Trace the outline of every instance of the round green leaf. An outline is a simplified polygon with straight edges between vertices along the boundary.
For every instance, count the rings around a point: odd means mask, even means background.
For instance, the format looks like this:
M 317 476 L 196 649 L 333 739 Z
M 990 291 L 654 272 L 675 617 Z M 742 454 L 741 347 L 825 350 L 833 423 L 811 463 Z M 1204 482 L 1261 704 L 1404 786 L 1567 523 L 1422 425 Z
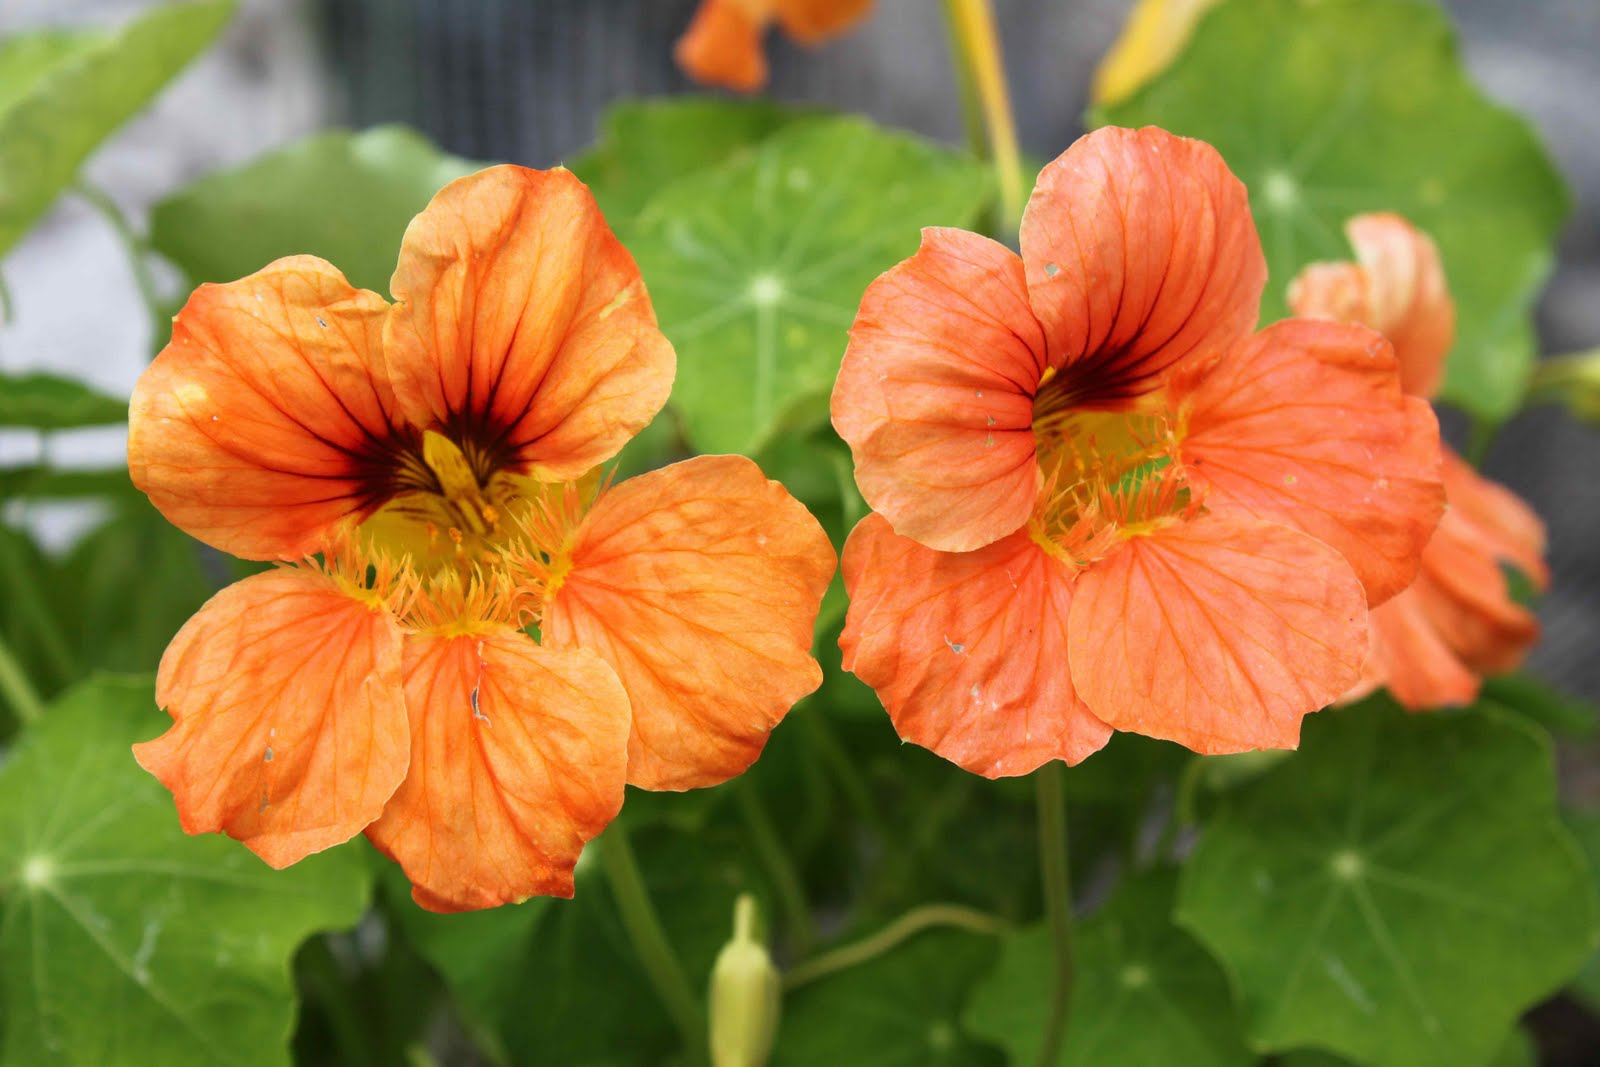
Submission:
M 289 963 L 298 945 L 314 931 L 350 926 L 359 918 L 368 894 L 367 874 L 357 855 L 347 848 L 315 856 L 286 871 L 274 871 L 236 843 L 217 837 L 194 838 L 183 834 L 170 795 L 135 763 L 128 747 L 161 727 L 148 680 L 104 679 L 74 688 L 29 729 L 0 774 L 0 1013 L 4 1020 L 3 1063 L 21 1065 L 67 1064 L 97 1067 L 285 1065 L 296 1011 Z
M 1185 867 L 1177 918 L 1230 969 L 1253 1041 L 1263 1050 L 1317 1047 L 1384 1067 L 1459 1067 L 1489 1063 L 1522 1011 L 1574 975 L 1596 942 L 1596 893 L 1575 843 L 1558 818 L 1549 738 L 1528 722 L 1485 707 L 1462 714 L 1409 715 L 1376 700 L 1310 718 L 1299 753 L 1225 798 Z
M 1059 1064 L 1088 1066 L 1113 1063 L 1123 1067 L 1227 1067 L 1255 1063 L 1255 1056 L 1245 1047 L 1222 970 L 1189 935 L 1173 925 L 1170 917 L 1176 882 L 1175 873 L 1159 872 L 1138 877 L 1119 887 L 1116 896 L 1081 926 L 1076 940 L 1073 989 L 1064 1044 Z M 977 985 L 965 1018 L 971 1030 L 1005 1049 L 1014 1064 L 1038 1064 L 1055 972 L 1050 932 L 1042 923 L 1005 937 L 998 967 Z
M 684 414 L 688 437 L 703 452 L 755 452 L 781 430 L 802 428 L 826 420 L 826 403 L 862 292 L 875 276 L 916 250 L 923 225 L 970 225 L 989 196 L 987 174 L 967 158 L 853 118 L 828 118 L 795 123 L 721 166 L 691 174 L 652 198 L 624 238 L 639 262 L 662 326 L 679 354 L 673 401 Z
M 1443 396 L 1482 416 L 1501 419 L 1516 411 L 1535 357 L 1530 305 L 1552 262 L 1552 243 L 1569 207 L 1566 190 L 1537 139 L 1523 119 L 1489 101 L 1466 77 L 1450 26 L 1435 4 L 1401 0 L 1226 0 L 1199 23 L 1189 46 L 1167 70 L 1132 98 L 1095 113 L 1095 121 L 1125 126 L 1156 125 L 1213 143 L 1248 186 L 1271 272 L 1262 315 L 1267 322 L 1286 315 L 1286 287 L 1300 268 L 1311 261 L 1352 258 L 1341 230 L 1345 219 L 1360 212 L 1397 211 L 1431 234 L 1440 248 L 1458 310 L 1458 336 Z
M 10 248 L 46 210 L 65 186 L 72 182 L 85 158 L 109 135 L 140 110 L 217 35 L 233 14 L 233 0 L 203 0 L 160 6 L 113 32 L 50 30 L 12 36 L 0 42 L 0 255 Z
M 638 214 L 650 197 L 667 183 L 722 162 L 750 148 L 793 121 L 819 115 L 817 110 L 792 108 L 765 100 L 730 100 L 707 96 L 626 101 L 611 108 L 604 117 L 600 142 L 568 166 L 590 186 L 612 226 L 616 228 Z
M 284 256 L 311 253 L 334 263 L 355 286 L 386 294 L 406 226 L 444 184 L 475 170 L 480 165 L 442 153 L 418 133 L 399 126 L 384 126 L 358 133 L 335 132 L 316 135 L 256 160 L 239 169 L 208 175 L 156 205 L 152 215 L 151 246 L 182 267 L 192 283 L 231 281 L 251 273 Z

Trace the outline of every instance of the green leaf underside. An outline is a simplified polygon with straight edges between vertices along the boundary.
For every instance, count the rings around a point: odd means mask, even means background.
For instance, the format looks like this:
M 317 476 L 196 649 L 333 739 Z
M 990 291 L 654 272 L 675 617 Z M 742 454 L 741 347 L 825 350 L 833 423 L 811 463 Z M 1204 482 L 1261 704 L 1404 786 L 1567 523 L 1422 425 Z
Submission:
M 189 837 L 182 832 L 169 794 L 134 762 L 128 745 L 158 733 L 164 725 L 148 680 L 104 677 L 71 690 L 31 727 L 0 774 L 0 996 L 5 1064 L 159 1065 L 284 1065 L 296 1008 L 288 965 L 297 946 L 314 931 L 352 925 L 368 897 L 366 876 L 357 854 L 347 849 L 316 855 L 285 871 L 274 871 L 243 847 L 220 837 Z
M 381 126 L 356 134 L 340 131 L 316 135 L 236 169 L 208 175 L 158 204 L 152 212 L 152 247 L 179 265 L 192 283 L 232 281 L 259 270 L 280 257 L 301 254 L 317 255 L 337 266 L 355 286 L 387 295 L 405 228 L 442 186 L 477 169 L 479 165 L 441 152 L 417 132 L 398 126 Z
M 600 142 L 568 166 L 590 187 L 613 228 L 622 228 L 663 185 L 745 153 L 788 124 L 826 114 L 820 110 L 795 108 L 764 100 L 729 100 L 707 97 L 687 97 L 670 99 L 627 101 L 610 108 L 603 121 Z
M 1293 276 L 1308 262 L 1353 258 L 1342 231 L 1346 218 L 1365 211 L 1397 211 L 1428 232 L 1440 247 L 1458 313 L 1457 339 L 1442 397 L 1486 418 L 1503 419 L 1516 410 L 1535 356 L 1530 305 L 1552 262 L 1552 242 L 1568 210 L 1568 193 L 1525 120 L 1490 102 L 1466 77 L 1450 26 L 1435 4 L 1405 0 L 1228 0 L 1202 19 L 1189 46 L 1167 71 L 1129 99 L 1094 114 L 1095 122 L 1129 126 L 1152 124 L 1213 143 L 1247 186 L 1271 271 L 1261 314 L 1267 323 L 1286 315 L 1286 289 Z
M 47 373 L 0 374 L 0 426 L 29 428 L 43 430 L 59 430 L 115 424 L 125 421 L 128 415 L 128 402 L 101 394 L 84 384 L 69 378 Z
M 83 161 L 108 136 L 147 105 L 157 92 L 215 38 L 233 13 L 233 0 L 203 0 L 162 6 L 112 32 L 44 30 L 10 37 L 0 42 L 0 254 L 6 252 L 43 214 L 61 191 L 74 180 Z
M 1176 882 L 1175 871 L 1142 875 L 1120 886 L 1114 898 L 1080 926 L 1075 947 L 1075 979 L 1065 1043 L 1059 1063 L 1076 1067 L 1114 1063 L 1122 1067 L 1227 1067 L 1255 1063 L 1255 1057 L 1243 1044 L 1222 970 L 1191 937 L 1173 925 L 1170 917 Z M 1005 938 L 998 967 L 977 986 L 965 1017 L 972 1032 L 1004 1048 L 1013 1064 L 1038 1064 L 1054 978 L 1052 944 L 1048 928 L 1041 923 Z
M 1575 973 L 1596 942 L 1595 892 L 1576 845 L 1557 817 L 1549 740 L 1538 728 L 1493 709 L 1411 716 L 1380 699 L 1308 719 L 1300 753 L 1225 798 L 1184 869 L 1177 919 L 1207 945 L 1231 973 L 1250 1035 L 1261 1050 L 1319 1047 L 1372 1065 L 1461 1067 L 1489 1063 L 1521 1012 Z
M 975 1041 L 961 1030 L 957 1017 L 975 978 L 994 961 L 994 937 L 946 929 L 922 932 L 885 955 L 797 989 L 786 997 L 775 1050 L 768 1067 L 807 1067 L 866 1064 L 887 1067 L 998 1067 L 1006 1061 L 994 1050 Z
M 987 174 L 975 164 L 953 153 L 853 118 L 826 118 L 791 124 L 749 153 L 674 183 L 651 200 L 624 239 L 638 260 L 662 327 L 679 354 L 673 401 L 684 414 L 688 436 L 701 452 L 754 452 L 781 430 L 800 430 L 825 419 L 826 403 L 862 292 L 875 276 L 915 251 L 924 225 L 970 225 L 989 196 Z

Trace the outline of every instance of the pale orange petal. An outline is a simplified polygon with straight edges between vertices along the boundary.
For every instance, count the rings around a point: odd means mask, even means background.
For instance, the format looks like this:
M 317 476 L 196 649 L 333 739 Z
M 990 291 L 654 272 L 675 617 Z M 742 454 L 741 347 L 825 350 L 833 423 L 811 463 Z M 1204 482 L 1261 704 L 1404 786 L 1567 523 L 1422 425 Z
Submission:
M 1341 552 L 1361 579 L 1374 606 L 1394 595 L 1414 579 L 1422 552 L 1443 510 L 1444 492 L 1439 480 L 1440 452 L 1436 419 L 1425 401 L 1401 395 L 1392 349 L 1382 337 L 1362 326 L 1307 320 L 1283 320 L 1231 350 L 1184 400 L 1188 428 L 1180 451 L 1213 510 L 1241 509 L 1256 517 L 1297 527 Z
M 1045 553 L 1024 530 L 975 552 L 944 554 L 895 534 L 882 516 L 870 515 L 854 529 L 845 547 L 843 568 L 850 604 L 841 642 L 844 666 L 877 691 L 901 737 L 976 773 L 992 778 L 1026 773 L 1055 758 L 1076 764 L 1105 745 L 1112 731 L 1079 700 L 1069 668 L 1067 620 L 1073 595 L 1073 570 Z
M 1360 264 L 1311 264 L 1291 283 L 1288 302 L 1296 315 L 1365 324 L 1384 334 L 1395 347 L 1404 391 L 1410 395 L 1432 397 L 1442 383 L 1446 359 L 1455 335 L 1455 307 L 1449 293 L 1440 255 L 1431 239 L 1397 214 L 1379 213 L 1354 216 L 1346 223 L 1346 232 Z
M 1044 328 L 1052 365 L 1061 368 L 1062 406 L 1114 407 L 1157 388 L 1164 372 L 1178 363 L 1202 363 L 1252 331 L 1266 277 L 1265 261 L 1250 212 L 1246 190 L 1211 146 L 1152 127 L 1136 130 L 1105 127 L 1081 138 L 1041 172 L 1022 221 L 1021 246 L 1033 308 Z
M 405 648 L 405 688 L 411 735 L 411 772 L 367 834 L 374 844 L 404 868 L 418 904 L 433 911 L 457 911 L 492 907 L 537 895 L 572 896 L 574 867 L 584 846 L 615 817 L 623 802 L 629 722 L 628 699 L 613 671 L 592 653 L 543 649 L 522 632 L 502 627 L 473 635 L 408 635 Z
M 674 58 L 684 73 L 698 83 L 750 93 L 764 86 L 769 75 L 762 39 L 766 26 L 771 17 L 767 4 L 761 0 L 702 0 L 688 28 L 675 46 Z
M 1030 516 L 1040 481 L 1033 430 L 1033 394 L 1046 367 L 1042 332 L 1029 307 L 1021 259 L 994 241 L 961 230 L 926 228 L 919 252 L 875 280 L 865 291 L 832 398 L 833 425 L 853 450 L 857 482 L 866 500 L 903 535 L 952 552 L 977 548 L 1017 530 Z
M 162 658 L 155 696 L 176 722 L 161 738 L 133 746 L 137 761 L 172 791 L 186 833 L 226 832 L 278 868 L 353 837 L 376 818 L 405 775 L 408 762 L 407 723 L 401 679 L 401 632 L 388 612 L 350 596 L 326 575 L 298 569 L 278 569 L 245 579 L 219 592 L 179 631 Z
M 1448 511 L 1424 554 L 1422 571 L 1407 594 L 1414 595 L 1443 640 L 1469 668 L 1480 674 L 1499 674 L 1517 667 L 1540 633 L 1536 616 L 1511 597 L 1509 584 L 1496 557 L 1485 551 L 1477 530 L 1460 513 Z
M 1403 390 L 1411 395 L 1433 397 L 1443 380 L 1446 356 L 1455 342 L 1455 311 L 1437 248 L 1429 237 L 1396 214 L 1380 213 L 1355 216 L 1346 223 L 1346 233 L 1369 280 L 1369 296 L 1372 318 L 1366 323 L 1385 335 L 1393 345 L 1400 363 Z
M 1270 523 L 1210 514 L 1132 539 L 1079 577 L 1068 626 L 1070 661 L 1079 693 L 1091 710 L 1114 728 L 1172 740 L 1204 754 L 1296 747 L 1302 718 L 1339 698 L 1358 681 L 1368 649 L 1367 609 L 1360 584 L 1338 552 L 1300 532 Z
M 784 30 L 790 37 L 803 44 L 816 44 L 846 31 L 866 17 L 873 7 L 874 0 L 776 0 L 776 14 Z
M 378 294 L 352 288 L 339 271 L 319 258 L 299 256 L 283 259 L 237 282 L 199 286 L 174 320 L 172 340 L 137 381 L 130 406 L 128 458 L 132 479 L 172 523 L 216 548 L 244 558 L 295 560 L 322 550 L 334 527 L 346 518 L 366 512 L 386 499 L 391 454 L 398 445 L 389 420 L 395 402 L 382 368 L 381 332 L 388 305 Z
M 633 714 L 628 783 L 650 789 L 685 789 L 715 784 L 742 772 L 758 756 L 770 732 L 794 703 L 821 684 L 820 668 L 810 654 L 814 621 L 835 566 L 834 552 L 819 524 L 779 483 L 767 480 L 753 462 L 739 456 L 707 456 L 684 461 L 626 481 L 603 495 L 572 538 L 570 569 L 546 606 L 541 632 L 550 647 L 591 649 L 614 668 L 628 693 Z
M 415 425 L 438 428 L 489 457 L 491 464 L 549 480 L 573 479 L 612 456 L 662 409 L 676 369 L 674 352 L 660 331 L 635 261 L 612 234 L 587 188 L 565 168 L 543 171 L 499 165 L 446 185 L 407 229 L 391 287 L 398 302 L 385 329 L 386 357 L 402 407 Z

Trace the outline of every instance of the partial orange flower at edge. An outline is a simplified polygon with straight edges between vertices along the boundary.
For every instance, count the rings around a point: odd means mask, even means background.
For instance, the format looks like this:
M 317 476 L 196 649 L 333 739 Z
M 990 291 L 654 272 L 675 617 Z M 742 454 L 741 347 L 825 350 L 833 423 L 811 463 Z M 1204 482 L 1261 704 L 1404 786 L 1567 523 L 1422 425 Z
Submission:
M 790 37 L 804 45 L 817 44 L 850 28 L 869 13 L 874 0 L 702 0 L 689 26 L 675 47 L 675 58 L 684 72 L 699 83 L 752 93 L 766 85 L 768 67 L 762 39 L 769 25 L 775 20 Z
M 1469 704 L 1476 699 L 1484 676 L 1515 670 L 1540 635 L 1534 614 L 1514 600 L 1501 564 L 1515 566 L 1541 591 L 1548 585 L 1543 526 L 1529 507 L 1506 488 L 1484 478 L 1446 446 L 1443 470 L 1447 509 L 1423 554 L 1416 583 L 1372 612 L 1373 647 L 1360 684 L 1350 693 L 1351 699 L 1385 686 L 1401 704 L 1414 710 Z M 1378 213 L 1351 217 L 1345 229 L 1358 261 L 1311 264 L 1291 283 L 1289 301 L 1297 314 L 1369 325 L 1390 337 L 1401 363 L 1403 388 L 1411 395 L 1432 398 L 1440 386 L 1455 333 L 1455 313 L 1439 253 L 1430 238 L 1397 214 Z
M 141 379 L 131 404 L 129 457 L 134 480 L 172 521 L 221 550 L 285 564 L 222 590 L 180 631 L 163 658 L 157 694 L 175 725 L 134 754 L 172 790 L 186 831 L 230 833 L 277 867 L 364 831 L 406 870 L 419 904 L 441 911 L 485 907 L 538 894 L 570 895 L 579 850 L 617 814 L 625 782 L 673 790 L 717 783 L 745 769 L 791 704 L 820 684 L 810 631 L 835 560 L 824 533 L 799 503 L 742 457 L 699 457 L 605 489 L 592 476 L 665 403 L 674 364 L 632 259 L 606 227 L 589 193 L 569 172 L 500 167 L 451 183 L 408 228 L 392 287 L 399 303 L 351 287 L 331 265 L 295 256 L 231 284 L 201 286 L 175 320 L 173 340 Z M 530 621 L 542 626 L 542 644 L 522 631 Z
M 882 276 L 864 296 L 833 398 L 833 422 L 854 453 L 858 483 L 875 512 L 852 533 L 842 564 L 851 602 L 842 642 L 846 666 L 877 690 L 902 736 L 985 776 L 1022 774 L 1056 757 L 1074 764 L 1102 746 L 1114 727 L 1164 737 L 1208 753 L 1295 745 L 1301 717 L 1333 701 L 1355 682 L 1366 653 L 1366 609 L 1406 587 L 1442 508 L 1436 421 L 1426 403 L 1402 396 L 1392 348 L 1372 330 L 1292 319 L 1251 335 L 1266 269 L 1243 189 L 1211 147 L 1156 130 L 1104 129 L 1081 139 L 1041 174 L 1023 222 L 1021 257 L 974 233 L 928 229 L 919 253 Z

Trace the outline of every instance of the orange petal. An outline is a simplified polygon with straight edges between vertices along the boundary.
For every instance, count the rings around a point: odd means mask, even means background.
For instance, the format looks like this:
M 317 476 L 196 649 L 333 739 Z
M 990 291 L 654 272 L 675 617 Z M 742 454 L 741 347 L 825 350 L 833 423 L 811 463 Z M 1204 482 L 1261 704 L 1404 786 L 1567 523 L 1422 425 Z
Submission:
M 1368 648 L 1367 611 L 1360 583 L 1337 551 L 1285 526 L 1212 513 L 1132 540 L 1080 576 L 1068 624 L 1070 661 L 1081 696 L 1094 713 L 1115 728 L 1172 740 L 1204 755 L 1297 746 L 1302 717 L 1334 701 L 1357 683 Z
M 1408 395 L 1431 397 L 1443 381 L 1445 361 L 1455 337 L 1455 312 L 1439 254 L 1432 240 L 1397 214 L 1380 213 L 1355 216 L 1348 221 L 1345 230 L 1359 261 L 1359 268 L 1349 264 L 1313 264 L 1291 283 L 1289 301 L 1296 315 L 1362 323 L 1382 332 L 1393 344 L 1400 364 L 1402 387 Z
M 381 329 L 389 305 L 376 294 L 351 287 L 337 268 L 310 256 L 284 258 L 237 282 L 199 286 L 174 320 L 172 340 L 138 380 L 130 405 L 129 468 L 133 480 L 169 520 L 197 538 L 233 555 L 255 559 L 299 559 L 321 550 L 334 526 L 346 517 L 370 510 L 385 499 L 390 455 L 395 447 L 389 417 L 395 402 L 382 368 Z
M 874 0 L 777 0 L 776 12 L 783 29 L 790 37 L 803 44 L 816 44 L 845 31 L 867 15 L 873 6 Z
M 278 569 L 244 579 L 217 594 L 180 630 L 162 657 L 155 696 L 176 721 L 164 736 L 132 747 L 137 761 L 173 792 L 184 830 L 189 833 L 226 832 L 278 869 L 354 836 L 378 817 L 408 769 L 407 730 L 401 675 L 401 633 L 392 616 L 348 594 L 326 576 L 301 569 Z
M 1469 669 L 1483 675 L 1503 673 L 1517 667 L 1541 632 L 1535 615 L 1511 598 L 1508 582 L 1495 557 L 1485 552 L 1469 523 L 1453 512 L 1448 511 L 1424 554 L 1421 574 L 1407 593 L 1414 595 L 1441 637 Z
M 1444 505 L 1439 477 L 1440 451 L 1436 419 L 1426 402 L 1401 395 L 1392 349 L 1380 336 L 1360 326 L 1305 320 L 1283 320 L 1231 350 L 1188 396 L 1187 434 L 1180 449 L 1198 482 L 1210 487 L 1204 501 L 1213 509 L 1234 508 L 1303 530 L 1341 552 L 1362 580 L 1372 605 L 1382 603 L 1410 583 Z
M 601 496 L 572 539 L 570 571 L 553 591 L 542 621 L 544 639 L 551 647 L 591 649 L 615 669 L 628 693 L 634 716 L 628 763 L 628 783 L 649 789 L 688 789 L 719 783 L 743 771 L 759 754 L 770 732 L 794 703 L 821 684 L 820 668 L 810 654 L 815 617 L 835 566 L 834 550 L 816 520 L 776 482 L 767 480 L 753 462 L 739 456 L 707 456 L 687 460 L 629 480 Z
M 768 69 L 761 38 L 771 17 L 763 0 L 702 0 L 688 28 L 675 46 L 674 57 L 683 72 L 696 82 L 743 92 L 754 92 L 766 84 Z
M 450 183 L 407 228 L 391 287 L 398 302 L 385 331 L 386 354 L 397 393 L 411 421 L 472 443 L 500 465 L 552 481 L 572 479 L 614 456 L 664 405 L 675 371 L 674 351 L 660 332 L 635 261 L 612 234 L 587 188 L 565 168 L 543 171 L 500 165 Z
M 572 896 L 574 867 L 584 846 L 615 817 L 623 802 L 629 717 L 628 699 L 612 669 L 588 652 L 543 649 L 522 632 L 504 628 L 472 635 L 410 635 L 405 642 L 405 691 L 411 731 L 411 771 L 367 834 L 374 844 L 404 868 L 418 904 L 433 911 L 458 911 L 492 907 L 537 895 Z
M 1516 567 L 1541 591 L 1548 587 L 1550 574 L 1544 558 L 1545 530 L 1536 513 L 1510 490 L 1479 475 L 1473 468 L 1447 447 L 1443 451 L 1443 479 L 1452 525 L 1493 559 Z
M 1061 367 L 1066 406 L 1113 407 L 1155 389 L 1163 372 L 1181 362 L 1199 363 L 1218 354 L 1253 330 L 1267 270 L 1244 188 L 1212 146 L 1151 127 L 1135 130 L 1106 127 L 1082 137 L 1041 172 L 1022 221 L 1021 246 L 1032 304 L 1045 331 L 1052 365 Z
M 853 530 L 844 550 L 843 571 L 850 604 L 841 642 L 844 666 L 876 690 L 902 738 L 931 750 L 966 769 L 991 778 L 1024 774 L 1055 758 L 1074 765 L 1104 746 L 1112 731 L 1079 700 L 1069 669 L 1067 619 L 1073 595 L 1073 571 L 1049 556 L 1023 531 L 971 553 L 940 553 L 896 534 L 882 516 L 870 515 Z
M 1468 705 L 1476 699 L 1481 685 L 1480 677 L 1467 667 L 1443 639 L 1422 596 L 1413 586 L 1371 612 L 1372 646 L 1359 691 L 1349 695 L 1350 699 L 1363 695 L 1377 685 L 1387 687 L 1393 697 L 1405 707 L 1415 710 Z
M 853 450 L 858 484 L 866 500 L 904 535 L 941 550 L 962 551 L 983 546 L 1018 529 L 1030 516 L 1040 481 L 1033 430 L 1033 395 L 1045 367 L 1043 335 L 1029 307 L 1021 259 L 994 241 L 956 229 L 928 228 L 918 252 L 874 281 L 864 294 L 832 398 L 833 424 Z

